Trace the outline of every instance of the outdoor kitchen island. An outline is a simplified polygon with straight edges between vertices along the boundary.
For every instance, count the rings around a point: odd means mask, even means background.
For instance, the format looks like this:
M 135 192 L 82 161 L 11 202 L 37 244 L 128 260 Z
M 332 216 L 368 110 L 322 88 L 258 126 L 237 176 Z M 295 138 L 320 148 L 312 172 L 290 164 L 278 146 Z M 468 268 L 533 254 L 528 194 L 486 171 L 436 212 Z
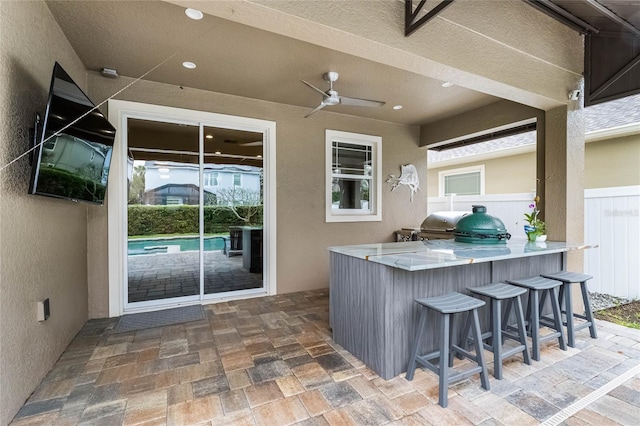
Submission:
M 414 339 L 417 322 L 417 309 L 414 299 L 441 295 L 454 291 L 465 293 L 467 288 L 486 285 L 490 283 L 559 271 L 565 268 L 567 251 L 591 248 L 597 245 L 581 245 L 558 242 L 537 243 L 515 238 L 507 243 L 486 245 L 454 242 L 454 240 L 436 240 L 330 247 L 330 321 L 334 341 L 358 358 L 384 379 L 390 379 L 406 371 L 411 345 Z M 427 320 L 434 332 L 424 337 L 422 354 L 436 349 L 438 331 L 431 312 Z M 526 309 L 526 298 L 522 301 Z

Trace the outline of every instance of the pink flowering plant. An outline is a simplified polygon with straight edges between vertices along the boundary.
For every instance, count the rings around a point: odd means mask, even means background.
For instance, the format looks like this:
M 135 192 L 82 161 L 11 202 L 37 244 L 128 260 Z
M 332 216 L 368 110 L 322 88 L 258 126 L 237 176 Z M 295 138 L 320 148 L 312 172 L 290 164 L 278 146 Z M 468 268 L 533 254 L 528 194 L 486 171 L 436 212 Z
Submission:
M 539 198 L 537 195 L 529 206 L 532 212 L 524 214 L 526 222 L 530 225 L 525 225 L 525 231 L 530 241 L 535 241 L 536 237 L 541 235 L 545 235 L 546 231 L 546 226 L 544 222 L 538 218 L 540 211 L 537 206 L 537 202 L 539 202 Z

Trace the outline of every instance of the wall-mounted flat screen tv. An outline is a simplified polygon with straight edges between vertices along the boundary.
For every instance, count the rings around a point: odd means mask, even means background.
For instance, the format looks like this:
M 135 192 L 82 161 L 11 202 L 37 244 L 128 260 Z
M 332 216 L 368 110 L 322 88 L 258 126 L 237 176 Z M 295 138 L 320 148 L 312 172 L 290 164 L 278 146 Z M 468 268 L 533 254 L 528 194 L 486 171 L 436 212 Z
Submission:
M 29 192 L 33 194 L 99 204 L 104 203 L 115 134 L 115 129 L 59 64 L 56 62 L 53 70 L 47 106 L 40 131 L 36 128 L 35 146 L 32 164 L 32 172 Z

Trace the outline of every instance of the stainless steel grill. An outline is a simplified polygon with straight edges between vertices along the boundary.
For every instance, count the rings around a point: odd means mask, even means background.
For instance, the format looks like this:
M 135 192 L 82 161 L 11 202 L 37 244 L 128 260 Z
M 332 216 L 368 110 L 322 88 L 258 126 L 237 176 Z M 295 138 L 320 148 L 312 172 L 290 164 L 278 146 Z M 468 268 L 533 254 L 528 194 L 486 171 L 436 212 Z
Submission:
M 396 231 L 396 241 L 410 241 L 436 239 L 453 239 L 456 225 L 461 218 L 472 213 L 465 211 L 443 211 L 432 213 L 424 220 L 419 228 L 406 228 Z

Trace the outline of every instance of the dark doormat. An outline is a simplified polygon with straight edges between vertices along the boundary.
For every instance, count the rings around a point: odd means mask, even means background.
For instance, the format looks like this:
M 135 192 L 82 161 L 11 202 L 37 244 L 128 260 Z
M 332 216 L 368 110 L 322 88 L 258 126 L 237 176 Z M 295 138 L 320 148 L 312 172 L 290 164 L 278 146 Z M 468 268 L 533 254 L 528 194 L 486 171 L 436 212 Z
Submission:
M 120 319 L 114 333 L 119 333 L 158 327 L 178 324 L 193 321 L 201 320 L 205 318 L 203 307 L 199 305 L 182 307 L 150 312 L 123 315 Z

